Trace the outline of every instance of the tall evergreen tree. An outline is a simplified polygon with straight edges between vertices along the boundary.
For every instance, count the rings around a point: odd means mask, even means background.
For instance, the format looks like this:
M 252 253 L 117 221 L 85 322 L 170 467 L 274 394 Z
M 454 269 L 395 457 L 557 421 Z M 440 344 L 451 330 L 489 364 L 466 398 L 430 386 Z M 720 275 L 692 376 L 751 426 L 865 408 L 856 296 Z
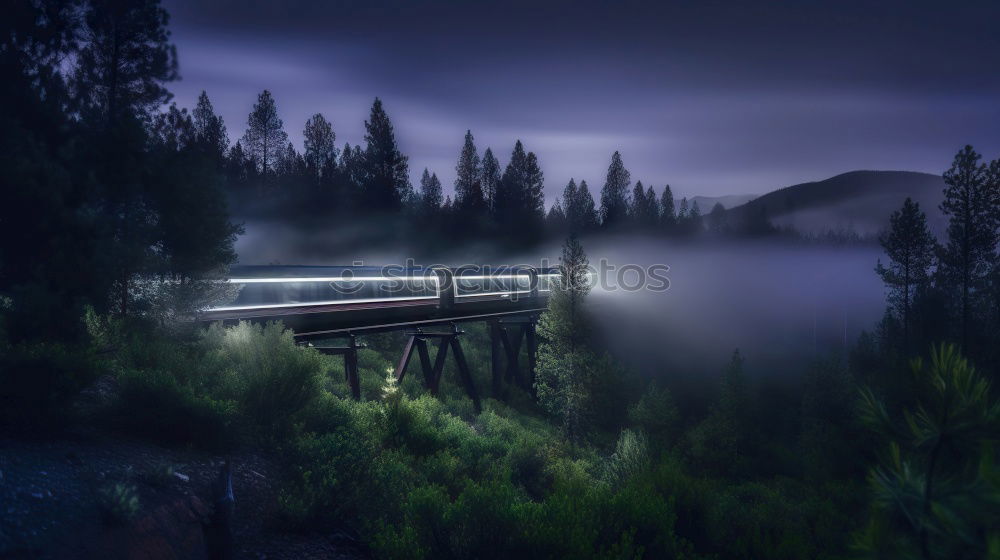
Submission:
M 352 147 L 349 143 L 345 143 L 340 155 L 340 163 L 338 167 L 342 191 L 346 194 L 352 203 L 359 205 L 364 202 L 362 189 L 367 180 L 364 153 L 359 145 Z
M 168 16 L 157 0 L 143 0 L 134 2 L 90 2 L 83 6 L 83 39 L 72 81 L 80 114 L 91 136 L 82 150 L 81 172 L 91 174 L 98 194 L 94 206 L 100 209 L 103 231 L 107 232 L 104 269 L 110 272 L 115 307 L 121 315 L 130 313 L 135 279 L 162 263 L 163 255 L 157 248 L 158 194 L 151 189 L 147 126 L 154 124 L 155 114 L 171 97 L 165 83 L 177 77 L 175 48 L 169 41 Z
M 420 204 L 421 202 L 420 214 L 427 219 L 432 219 L 439 214 L 442 204 L 443 193 L 441 184 L 436 175 L 431 175 L 426 167 L 422 175 L 420 183 Z
M 894 212 L 890 218 L 890 229 L 880 237 L 880 242 L 889 259 L 889 267 L 884 266 L 880 260 L 875 269 L 889 290 L 889 302 L 901 324 L 903 333 L 903 351 L 908 356 L 912 317 L 913 299 L 918 289 L 928 284 L 936 242 L 927 225 L 925 214 L 920 209 L 919 204 L 907 197 L 901 209 Z
M 677 223 L 677 217 L 675 211 L 675 205 L 671 188 L 667 183 L 661 196 L 661 215 L 660 222 L 663 229 L 669 232 L 675 231 Z
M 195 139 L 201 148 L 219 165 L 223 165 L 226 153 L 229 147 L 229 140 L 224 122 L 221 116 L 216 115 L 206 92 L 202 91 L 199 96 L 197 104 L 192 113 Z
M 335 144 L 336 136 L 330 124 L 321 113 L 316 113 L 306 122 L 303 134 L 304 144 L 304 152 L 303 157 L 307 171 L 313 182 L 318 185 L 332 176 L 335 171 L 336 160 L 337 156 Z
M 77 128 L 63 109 L 70 102 L 61 71 L 62 62 L 73 55 L 81 24 L 75 4 L 18 0 L 5 3 L 0 20 L 0 129 L 0 231 L 0 292 L 11 298 L 3 312 L 4 334 L 14 340 L 37 337 L 49 340 L 79 334 L 79 321 L 66 321 L 69 316 L 80 316 L 82 303 L 99 303 L 104 296 L 103 250 L 95 240 L 96 227 L 88 212 L 79 211 L 84 202 L 89 205 L 87 175 L 73 170 L 80 135 L 66 133 Z M 7 389 L 23 381 L 16 368 L 0 366 L 0 383 Z M 51 387 L 44 386 L 44 401 L 51 401 Z M 0 418 L 11 417 L 0 411 Z
M 248 169 L 247 156 L 243 150 L 241 141 L 238 140 L 229 151 L 226 160 L 226 173 L 230 188 L 236 185 L 242 185 L 249 179 L 248 174 Z
M 651 230 L 657 226 L 659 222 L 661 210 L 660 203 L 656 196 L 655 192 L 652 186 L 648 186 L 645 196 L 646 203 L 644 227 Z
M 380 99 L 376 98 L 373 103 L 369 118 L 365 123 L 366 131 L 365 140 L 367 144 L 364 154 L 365 170 L 364 197 L 370 208 L 374 209 L 389 210 L 399 209 L 405 201 L 410 200 L 412 192 L 408 174 L 408 158 L 399 151 L 396 140 L 393 127 Z
M 549 232 L 557 234 L 562 233 L 567 229 L 567 222 L 566 215 L 563 209 L 561 201 L 557 198 L 546 216 L 546 225 L 549 231 Z
M 483 195 L 490 213 L 495 213 L 495 202 L 497 189 L 501 179 L 501 169 L 498 161 L 493 154 L 490 148 L 486 148 L 481 163 L 481 184 Z
M 525 193 L 524 216 L 530 221 L 539 221 L 544 217 L 545 213 L 544 182 L 544 175 L 538 163 L 537 157 L 534 152 L 528 152 L 527 157 L 527 186 Z
M 288 139 L 287 133 L 283 129 L 283 123 L 278 115 L 275 102 L 269 90 L 264 90 L 258 97 L 257 101 L 248 117 L 247 127 L 242 140 L 244 150 L 255 163 L 261 176 L 266 177 L 274 172 L 275 167 L 286 152 Z
M 641 181 L 637 181 L 634 186 L 629 207 L 629 217 L 633 225 L 637 227 L 641 227 L 645 221 L 645 215 L 647 208 L 645 196 L 645 189 Z
M 581 233 L 580 229 L 579 200 L 578 188 L 574 179 L 571 177 L 563 192 L 561 209 L 563 212 L 567 227 L 570 232 L 577 233 Z
M 1000 196 L 995 189 L 991 189 L 987 180 L 987 167 L 980 162 L 981 157 L 971 146 L 967 146 L 956 155 L 950 169 L 944 173 L 945 188 L 941 211 L 949 217 L 948 238 L 943 250 L 939 269 L 946 284 L 957 300 L 962 349 L 968 353 L 978 299 L 985 285 L 995 259 L 1000 221 Z
M 590 392 L 592 367 L 598 360 L 587 348 L 586 341 L 590 333 L 583 305 L 590 288 L 589 262 L 583 249 L 576 236 L 571 234 L 562 249 L 560 282 L 553 291 L 546 310 L 539 323 L 539 333 L 543 341 L 538 350 L 538 374 L 535 384 L 538 401 L 544 409 L 559 420 L 564 435 L 572 442 L 578 442 L 583 434 L 583 425 L 591 396 Z
M 630 174 L 623 164 L 620 154 L 617 150 L 612 156 L 612 160 L 608 170 L 606 180 L 601 193 L 601 213 L 602 227 L 612 227 L 624 223 L 627 217 L 629 205 L 628 198 L 628 190 L 630 183 Z
M 477 151 L 471 131 L 467 130 L 462 150 L 456 166 L 456 178 L 454 183 L 455 203 L 459 210 L 467 215 L 466 220 L 474 220 L 486 211 L 486 203 L 482 187 L 482 172 Z
M 523 144 L 518 140 L 515 145 L 510 161 L 504 172 L 497 190 L 495 203 L 497 220 L 503 226 L 511 227 L 516 226 L 521 235 L 529 237 L 538 233 L 543 222 L 545 214 L 544 209 L 543 176 L 534 153 L 524 151 Z
M 148 120 L 158 108 L 170 100 L 171 94 L 164 84 L 177 78 L 176 48 L 169 41 L 168 14 L 158 0 L 115 1 L 103 0 L 83 3 L 84 34 L 83 47 L 79 53 L 73 81 L 74 88 L 85 115 L 91 117 L 93 122 L 103 121 L 106 126 L 112 126 L 124 117 Z
M 591 194 L 586 181 L 582 180 L 579 185 L 577 191 L 577 199 L 576 203 L 579 222 L 579 232 L 583 233 L 595 230 L 599 224 L 599 218 L 594 199 Z

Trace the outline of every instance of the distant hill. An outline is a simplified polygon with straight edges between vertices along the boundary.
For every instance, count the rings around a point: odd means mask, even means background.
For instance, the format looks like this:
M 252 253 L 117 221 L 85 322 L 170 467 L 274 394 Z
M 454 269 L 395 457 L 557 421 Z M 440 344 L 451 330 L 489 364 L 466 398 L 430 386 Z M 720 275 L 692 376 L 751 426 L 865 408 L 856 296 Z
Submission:
M 901 206 L 906 197 L 912 197 L 927 214 L 930 227 L 937 234 L 943 233 L 946 221 L 938 208 L 941 201 L 944 184 L 941 176 L 925 173 L 905 171 L 853 171 L 820 181 L 788 186 L 761 196 L 745 204 L 733 208 L 727 212 L 730 223 L 738 223 L 760 215 L 762 207 L 771 223 L 777 226 L 789 227 L 804 233 L 823 233 L 833 230 L 852 230 L 862 235 L 876 233 L 888 227 L 889 214 Z
M 756 199 L 759 195 L 753 194 L 735 194 L 714 197 L 704 196 L 695 196 L 688 199 L 689 206 L 696 201 L 702 214 L 707 214 L 714 206 L 717 203 L 721 204 L 727 210 L 747 203 L 752 200 Z M 681 199 L 675 199 L 675 208 L 679 208 Z

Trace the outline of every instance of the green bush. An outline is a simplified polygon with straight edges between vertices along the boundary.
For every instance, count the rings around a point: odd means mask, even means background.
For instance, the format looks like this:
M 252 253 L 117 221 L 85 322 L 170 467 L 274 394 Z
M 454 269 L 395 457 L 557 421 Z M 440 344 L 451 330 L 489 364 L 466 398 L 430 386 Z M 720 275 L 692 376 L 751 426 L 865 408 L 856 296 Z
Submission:
M 135 517 L 139 510 L 140 504 L 135 485 L 124 482 L 106 484 L 97 491 L 99 509 L 105 522 L 114 525 L 123 524 Z
M 237 326 L 224 329 L 220 326 L 213 326 L 206 334 L 203 344 L 208 350 L 209 358 L 218 370 L 223 371 L 220 392 L 223 397 L 237 402 L 240 415 L 257 429 L 261 437 L 275 439 L 285 436 L 290 432 L 298 413 L 307 407 L 319 394 L 328 361 L 317 351 L 296 345 L 291 331 L 284 328 L 280 323 L 272 322 L 264 326 L 241 321 Z
M 650 464 L 648 444 L 645 434 L 623 429 L 617 442 L 615 452 L 609 457 L 604 466 L 603 479 L 606 483 L 617 486 L 646 470 Z

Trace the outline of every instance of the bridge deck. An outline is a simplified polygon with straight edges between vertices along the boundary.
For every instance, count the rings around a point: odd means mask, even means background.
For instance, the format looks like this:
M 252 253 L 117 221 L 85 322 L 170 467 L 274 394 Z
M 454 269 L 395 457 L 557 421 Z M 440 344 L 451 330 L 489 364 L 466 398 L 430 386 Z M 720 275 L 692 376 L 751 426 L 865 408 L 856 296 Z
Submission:
M 206 310 L 200 314 L 199 320 L 233 322 L 241 320 L 258 321 L 280 320 L 294 330 L 298 339 L 331 337 L 351 333 L 374 332 L 523 315 L 536 314 L 544 310 L 547 300 L 548 290 L 523 290 L 521 285 L 512 284 L 525 280 L 526 274 L 505 274 L 503 278 L 514 279 L 506 291 L 488 291 L 484 293 L 461 292 L 457 282 L 452 289 L 437 289 L 429 294 L 425 287 L 419 287 L 409 298 L 406 294 L 383 297 L 378 292 L 385 279 L 355 280 L 355 284 L 369 282 L 374 286 L 361 286 L 366 291 L 357 295 L 332 294 L 327 284 L 331 284 L 329 276 L 309 275 L 284 267 L 279 275 L 267 278 L 268 267 L 255 267 L 254 276 L 233 283 L 241 284 L 238 295 L 230 305 Z M 496 276 L 477 276 L 485 282 L 493 282 Z M 244 292 L 246 285 L 254 289 Z

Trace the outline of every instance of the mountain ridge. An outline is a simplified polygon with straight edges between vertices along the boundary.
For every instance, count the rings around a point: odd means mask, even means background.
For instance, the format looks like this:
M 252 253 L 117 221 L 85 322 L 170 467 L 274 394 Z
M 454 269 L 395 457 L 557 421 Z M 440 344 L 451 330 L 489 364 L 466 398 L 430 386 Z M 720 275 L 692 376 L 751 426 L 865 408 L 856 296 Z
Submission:
M 943 196 L 944 183 L 942 176 L 923 172 L 899 170 L 853 170 L 821 180 L 796 184 L 774 190 L 742 205 L 726 210 L 730 223 L 745 223 L 763 213 L 775 226 L 792 228 L 803 233 L 824 233 L 829 231 L 852 230 L 861 235 L 875 234 L 888 226 L 890 214 L 901 206 L 907 196 L 920 204 L 922 210 L 927 214 L 930 227 L 936 233 L 944 232 L 945 218 L 938 207 Z

